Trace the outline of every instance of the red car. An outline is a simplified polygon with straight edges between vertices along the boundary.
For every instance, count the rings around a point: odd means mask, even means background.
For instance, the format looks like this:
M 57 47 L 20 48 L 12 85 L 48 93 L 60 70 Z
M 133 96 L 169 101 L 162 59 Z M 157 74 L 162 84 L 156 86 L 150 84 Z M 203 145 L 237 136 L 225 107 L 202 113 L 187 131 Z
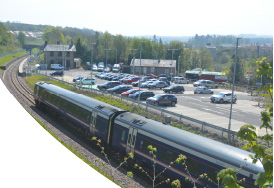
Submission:
M 124 80 L 124 83 L 127 84 L 132 84 L 130 83 L 135 82 L 141 79 L 140 77 L 134 77 Z
M 139 92 L 139 89 L 133 89 L 129 90 L 120 94 L 123 95 L 121 96 L 128 97 L 129 94 L 133 94 L 137 92 L 138 90 Z M 141 89 L 140 89 L 141 92 L 143 90 Z

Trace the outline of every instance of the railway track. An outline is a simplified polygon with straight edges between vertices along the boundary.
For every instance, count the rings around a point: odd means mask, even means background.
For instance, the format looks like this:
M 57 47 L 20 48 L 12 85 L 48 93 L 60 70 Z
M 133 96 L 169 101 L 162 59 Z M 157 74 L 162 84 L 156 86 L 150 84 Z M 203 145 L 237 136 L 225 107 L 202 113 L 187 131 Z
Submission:
M 35 105 L 35 104 L 32 91 L 25 85 L 23 79 L 19 76 L 18 75 L 18 71 L 20 64 L 24 59 L 25 58 L 19 58 L 12 64 L 11 64 L 5 72 L 3 79 L 5 84 L 12 94 L 17 96 L 18 97 L 23 98 L 28 101 L 31 105 Z

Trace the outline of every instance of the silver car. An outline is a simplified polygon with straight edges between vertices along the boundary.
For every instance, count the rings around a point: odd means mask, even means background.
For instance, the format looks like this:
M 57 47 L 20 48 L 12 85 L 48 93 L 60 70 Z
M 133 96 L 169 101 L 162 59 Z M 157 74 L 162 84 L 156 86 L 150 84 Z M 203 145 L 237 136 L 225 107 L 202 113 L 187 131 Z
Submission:
M 228 92 L 221 92 L 219 93 L 218 93 L 214 95 L 213 94 L 210 98 L 211 102 L 217 102 L 221 103 L 226 102 L 231 102 L 232 97 L 232 93 Z M 237 97 L 234 93 L 233 99 L 233 103 L 236 103 L 237 99 Z
M 189 80 L 185 79 L 187 78 L 179 77 L 175 77 L 174 79 L 174 83 L 177 84 L 189 84 Z
M 213 94 L 214 92 L 206 87 L 198 86 L 200 87 L 196 87 L 194 91 L 194 94 Z
M 166 82 L 162 81 L 155 81 L 155 82 L 148 84 L 147 87 L 151 89 L 154 88 L 155 89 L 156 88 L 160 88 L 161 89 L 169 86 Z

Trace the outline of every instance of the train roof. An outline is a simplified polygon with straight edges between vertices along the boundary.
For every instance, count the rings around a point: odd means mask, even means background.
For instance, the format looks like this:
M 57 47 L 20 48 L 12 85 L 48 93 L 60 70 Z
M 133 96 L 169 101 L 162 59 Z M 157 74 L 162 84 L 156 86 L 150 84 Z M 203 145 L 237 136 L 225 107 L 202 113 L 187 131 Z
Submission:
M 74 101 L 89 108 L 93 109 L 95 108 L 100 110 L 104 112 L 104 113 L 111 114 L 118 111 L 123 111 L 122 109 L 115 107 L 106 103 L 103 103 L 97 100 L 87 96 L 73 92 L 55 85 L 50 83 L 44 82 L 39 82 L 35 84 L 38 85 L 61 96 L 73 101 Z
M 251 153 L 246 151 L 223 143 L 201 136 L 185 131 L 181 129 L 177 128 L 158 122 L 154 120 L 143 117 L 129 112 L 126 112 L 118 117 L 123 121 L 130 121 L 134 127 L 144 131 L 158 136 L 162 138 L 183 146 L 190 149 L 205 155 L 212 157 L 216 159 L 235 166 L 235 167 L 239 169 L 242 164 L 242 168 L 254 173 L 262 172 L 264 171 L 262 166 L 260 163 L 252 164 L 252 161 L 249 156 Z M 244 164 L 248 164 L 247 166 Z

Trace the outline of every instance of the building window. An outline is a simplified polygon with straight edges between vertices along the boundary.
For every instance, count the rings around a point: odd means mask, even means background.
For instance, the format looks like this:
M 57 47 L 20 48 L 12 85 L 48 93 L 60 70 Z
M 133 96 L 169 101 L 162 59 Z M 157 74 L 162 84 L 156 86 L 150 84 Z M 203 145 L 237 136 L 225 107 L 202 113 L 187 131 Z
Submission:
M 50 60 L 50 64 L 54 64 L 54 60 Z
M 66 57 L 70 57 L 70 52 L 66 52 Z
M 66 67 L 70 67 L 70 60 L 66 60 Z
M 58 53 L 59 58 L 60 57 L 62 56 L 62 52 L 60 50 Z
M 54 56 L 54 52 L 52 50 L 50 53 L 50 56 Z

